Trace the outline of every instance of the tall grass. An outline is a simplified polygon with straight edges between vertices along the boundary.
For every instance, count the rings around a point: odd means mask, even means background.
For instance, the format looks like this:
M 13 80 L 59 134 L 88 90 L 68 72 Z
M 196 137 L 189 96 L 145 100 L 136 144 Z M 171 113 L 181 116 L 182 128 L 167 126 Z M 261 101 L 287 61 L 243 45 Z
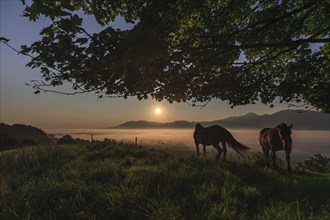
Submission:
M 0 204 L 0 219 L 330 219 L 330 175 L 312 173 L 301 171 L 289 175 L 285 169 L 269 170 L 263 168 L 263 159 L 260 154 L 254 154 L 247 158 L 239 160 L 217 161 L 212 158 L 199 158 L 189 153 L 163 151 L 151 149 L 137 149 L 125 146 L 55 146 L 57 147 L 32 148 L 5 152 L 1 155 Z

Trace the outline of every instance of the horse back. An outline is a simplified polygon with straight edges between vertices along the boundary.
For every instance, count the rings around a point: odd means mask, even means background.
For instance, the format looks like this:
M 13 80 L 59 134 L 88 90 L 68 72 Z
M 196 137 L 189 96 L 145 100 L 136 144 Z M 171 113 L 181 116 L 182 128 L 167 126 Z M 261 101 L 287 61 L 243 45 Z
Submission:
M 226 137 L 223 137 L 226 135 L 227 131 L 226 129 L 218 125 L 214 125 L 212 126 L 203 128 L 199 130 L 194 132 L 194 138 L 196 143 L 200 143 L 204 145 L 212 145 L 217 144 Z
M 283 150 L 283 146 L 282 144 L 276 128 L 265 128 L 261 130 L 259 134 L 259 139 L 260 145 L 264 148 L 274 151 Z

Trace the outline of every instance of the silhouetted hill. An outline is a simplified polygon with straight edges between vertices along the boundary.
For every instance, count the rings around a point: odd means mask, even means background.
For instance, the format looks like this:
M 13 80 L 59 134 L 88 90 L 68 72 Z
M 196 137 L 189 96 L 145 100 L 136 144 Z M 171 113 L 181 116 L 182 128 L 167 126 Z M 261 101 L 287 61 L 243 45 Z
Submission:
M 213 121 L 201 122 L 204 126 L 208 126 L 216 124 L 220 125 L 227 128 L 259 129 L 267 127 L 273 127 L 283 122 L 287 124 L 294 124 L 294 129 L 305 130 L 330 130 L 330 114 L 325 114 L 320 112 L 310 111 L 302 113 L 298 113 L 290 110 L 284 110 L 272 114 L 258 115 L 254 113 L 250 113 L 240 116 L 227 118 Z M 196 122 L 181 121 L 177 121 L 166 123 L 155 122 L 141 121 L 130 121 L 123 124 L 113 127 L 117 129 L 127 129 L 164 128 L 194 128 Z
M 49 143 L 49 139 L 46 133 L 40 129 L 32 126 L 28 125 L 19 124 L 9 125 L 2 123 L 0 123 L 0 147 L 4 147 L 22 145 L 33 145 L 44 144 Z
M 194 127 L 194 124 L 196 123 L 185 121 L 177 121 L 166 123 L 154 122 L 150 122 L 143 120 L 139 120 L 141 121 L 130 121 L 114 127 L 112 128 L 121 129 L 142 129 L 161 128 L 189 128 Z
M 318 112 L 311 111 L 303 113 L 299 113 L 289 110 L 283 110 L 270 115 L 264 114 L 266 115 L 256 115 L 253 117 L 239 117 L 235 119 L 229 120 L 217 120 L 208 124 L 214 124 L 221 123 L 224 127 L 239 128 L 257 128 L 272 127 L 283 122 L 287 124 L 294 124 L 294 129 L 307 130 L 329 130 L 330 122 L 330 115 Z

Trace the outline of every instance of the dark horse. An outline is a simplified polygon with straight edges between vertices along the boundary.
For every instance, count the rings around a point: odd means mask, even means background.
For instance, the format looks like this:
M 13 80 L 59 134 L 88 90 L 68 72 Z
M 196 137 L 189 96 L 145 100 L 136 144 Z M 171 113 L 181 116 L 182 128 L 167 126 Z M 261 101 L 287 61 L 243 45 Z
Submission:
M 268 162 L 269 151 L 273 152 L 272 153 L 273 168 L 275 168 L 276 164 L 275 165 L 276 156 L 275 152 L 280 150 L 284 150 L 286 153 L 287 167 L 289 172 L 291 171 L 290 160 L 290 155 L 292 148 L 292 146 L 291 129 L 293 125 L 288 126 L 284 123 L 278 125 L 274 128 L 265 128 L 260 131 L 259 137 L 259 141 L 265 155 L 267 167 L 269 167 L 269 160 Z
M 218 153 L 216 157 L 216 160 L 220 158 L 222 152 L 224 152 L 224 160 L 226 157 L 227 148 L 226 146 L 227 144 L 232 148 L 238 153 L 242 155 L 243 152 L 249 149 L 250 148 L 238 142 L 232 135 L 229 131 L 222 127 L 217 125 L 214 125 L 209 127 L 205 127 L 205 129 L 201 124 L 197 123 L 195 127 L 194 135 L 193 136 L 195 141 L 197 153 L 199 156 L 199 144 L 203 144 L 203 149 L 204 157 L 206 154 L 206 146 L 212 145 L 213 147 L 217 149 Z M 223 149 L 219 146 L 220 142 L 221 142 Z

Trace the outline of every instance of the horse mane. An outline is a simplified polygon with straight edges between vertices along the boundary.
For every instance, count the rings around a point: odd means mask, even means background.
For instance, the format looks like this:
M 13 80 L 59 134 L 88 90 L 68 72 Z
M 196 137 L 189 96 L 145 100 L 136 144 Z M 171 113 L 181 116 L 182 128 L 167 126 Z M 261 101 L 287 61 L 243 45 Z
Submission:
M 199 130 L 203 128 L 203 126 L 199 123 L 198 122 L 195 126 L 195 130 Z

